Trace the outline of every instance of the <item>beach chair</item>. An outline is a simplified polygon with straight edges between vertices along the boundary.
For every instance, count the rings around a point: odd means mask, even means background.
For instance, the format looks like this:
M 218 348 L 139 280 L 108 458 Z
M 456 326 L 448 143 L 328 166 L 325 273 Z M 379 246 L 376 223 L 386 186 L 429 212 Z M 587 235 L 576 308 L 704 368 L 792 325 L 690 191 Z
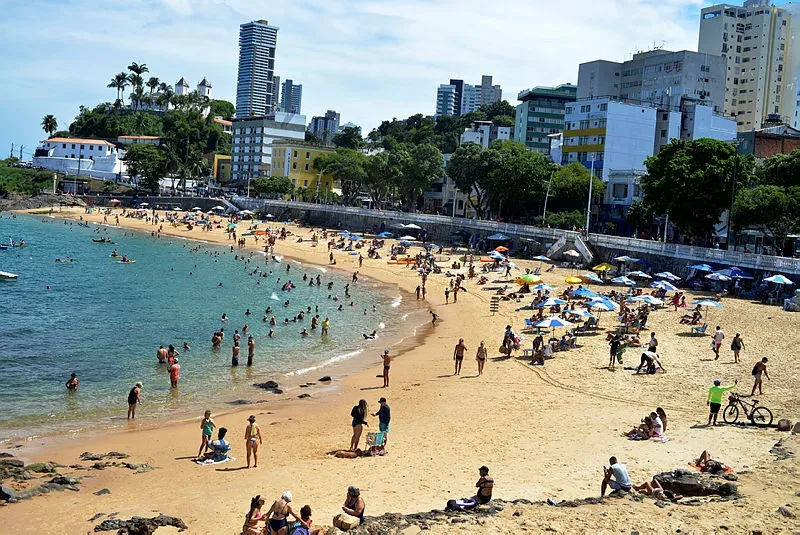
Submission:
M 583 331 L 588 330 L 593 330 L 598 328 L 598 320 L 595 318 L 590 318 L 585 322 Z
M 385 452 L 384 446 L 385 448 L 386 436 L 387 432 L 371 432 L 367 433 L 366 444 L 371 455 L 383 455 Z
M 701 326 L 695 326 L 691 327 L 691 334 L 695 335 L 693 334 L 701 335 L 705 334 L 707 329 L 708 325 L 709 324 L 705 323 Z
M 540 275 L 541 273 L 541 269 L 540 267 L 536 267 L 534 271 L 533 270 L 533 275 Z

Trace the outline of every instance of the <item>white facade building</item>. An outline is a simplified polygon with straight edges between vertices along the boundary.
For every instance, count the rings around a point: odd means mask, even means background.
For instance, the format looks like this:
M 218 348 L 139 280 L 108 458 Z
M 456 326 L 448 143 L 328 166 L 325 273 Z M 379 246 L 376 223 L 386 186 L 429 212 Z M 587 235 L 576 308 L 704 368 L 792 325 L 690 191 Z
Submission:
M 477 109 L 480 105 L 478 88 L 469 84 L 463 84 L 460 108 L 460 114 L 464 114 L 469 113 Z
M 210 101 L 211 97 L 211 93 L 212 87 L 205 77 L 201 81 L 197 86 L 196 92 L 202 97 L 207 97 Z
M 278 28 L 274 26 L 270 26 L 267 20 L 258 20 L 240 25 L 239 42 L 239 54 L 236 101 L 236 118 L 257 117 L 264 116 L 274 111 L 278 102 L 275 97 L 274 76 Z
M 267 116 L 259 117 L 234 119 L 233 124 L 231 175 L 232 182 L 242 184 L 249 178 L 271 176 L 271 168 L 272 144 L 274 140 L 285 139 L 305 140 L 306 118 L 302 115 L 276 112 Z
M 475 143 L 487 149 L 494 140 L 509 140 L 513 139 L 513 135 L 514 127 L 502 127 L 494 126 L 491 121 L 476 121 L 467 129 L 461 134 L 460 139 L 461 144 L 468 143 Z
M 176 95 L 182 95 L 182 96 L 190 94 L 190 86 L 182 76 L 176 83 L 174 87 L 174 91 Z
M 435 115 L 456 115 L 461 111 L 456 109 L 457 104 L 456 91 L 456 86 L 449 84 L 443 84 L 438 87 L 437 92 L 436 110 Z
M 72 175 L 78 174 L 98 179 L 113 180 L 120 178 L 127 173 L 123 160 L 124 151 L 118 150 L 115 145 L 104 140 L 80 138 L 61 138 L 55 137 L 42 141 L 33 158 L 33 165 L 43 167 L 47 169 Z

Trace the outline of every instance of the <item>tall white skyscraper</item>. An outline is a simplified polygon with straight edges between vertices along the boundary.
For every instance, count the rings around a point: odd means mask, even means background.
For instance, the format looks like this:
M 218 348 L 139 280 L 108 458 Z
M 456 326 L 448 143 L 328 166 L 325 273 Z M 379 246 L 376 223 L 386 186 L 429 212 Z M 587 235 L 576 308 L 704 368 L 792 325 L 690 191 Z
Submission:
M 458 115 L 460 112 L 460 101 L 457 97 L 456 90 L 456 86 L 451 84 L 442 84 L 437 88 L 436 116 L 443 115 Z
M 746 0 L 742 6 L 720 4 L 705 8 L 701 12 L 698 52 L 723 56 L 727 63 L 726 88 L 724 110 L 725 114 L 736 119 L 739 132 L 762 128 L 763 123 L 779 121 L 792 123 L 796 122 L 798 67 L 800 63 L 800 16 L 791 17 L 793 11 L 771 5 L 771 0 Z
M 278 27 L 270 26 L 266 20 L 258 20 L 240 25 L 239 43 L 240 49 L 238 71 L 236 105 L 236 118 L 263 116 L 273 111 L 275 107 L 273 80 Z

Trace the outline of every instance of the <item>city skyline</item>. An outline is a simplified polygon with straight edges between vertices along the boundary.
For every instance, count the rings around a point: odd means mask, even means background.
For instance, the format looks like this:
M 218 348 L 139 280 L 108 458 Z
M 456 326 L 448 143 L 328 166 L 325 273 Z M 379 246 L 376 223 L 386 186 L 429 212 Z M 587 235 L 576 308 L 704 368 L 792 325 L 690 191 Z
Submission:
M 45 134 L 39 125 L 44 114 L 55 114 L 61 131 L 67 129 L 80 107 L 114 100 L 113 90 L 106 88 L 107 80 L 133 61 L 147 64 L 152 75 L 169 78 L 184 73 L 214 81 L 214 97 L 235 102 L 239 25 L 264 18 L 280 28 L 275 74 L 304 81 L 303 110 L 309 118 L 334 108 L 348 121 L 361 125 L 365 134 L 385 119 L 404 118 L 417 112 L 433 116 L 436 88 L 447 78 L 477 80 L 487 72 L 504 88 L 503 98 L 515 106 L 518 91 L 537 85 L 577 83 L 578 63 L 598 59 L 627 60 L 634 52 L 660 46 L 672 50 L 697 50 L 700 9 L 716 2 L 689 0 L 671 0 L 654 4 L 619 0 L 601 5 L 583 0 L 570 3 L 575 17 L 564 16 L 562 5 L 535 5 L 519 0 L 506 1 L 502 11 L 487 14 L 485 5 L 476 1 L 400 2 L 350 0 L 333 5 L 317 0 L 277 1 L 265 6 L 259 2 L 236 0 L 126 2 L 111 0 L 99 10 L 76 1 L 10 1 L 9 11 L 16 15 L 0 22 L 6 36 L 5 54 L 0 55 L 0 69 L 7 84 L 0 98 L 0 111 L 6 120 L 0 125 L 0 155 L 12 145 L 26 144 L 25 160 Z M 324 20 L 331 30 L 310 35 L 308 29 Z M 541 46 L 532 49 L 529 44 L 532 27 Z M 469 27 L 481 27 L 477 34 L 463 31 Z

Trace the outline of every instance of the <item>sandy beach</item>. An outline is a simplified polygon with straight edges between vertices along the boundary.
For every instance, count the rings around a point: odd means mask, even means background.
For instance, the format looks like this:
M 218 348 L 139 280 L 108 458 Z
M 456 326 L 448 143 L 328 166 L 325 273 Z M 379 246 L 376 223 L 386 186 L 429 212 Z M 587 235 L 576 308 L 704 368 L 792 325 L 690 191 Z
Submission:
M 726 298 L 710 319 L 728 333 L 717 362 L 710 348 L 710 337 L 691 336 L 671 307 L 650 313 L 648 330 L 656 331 L 665 374 L 636 375 L 620 366 L 610 372 L 605 331 L 618 325 L 614 313 L 603 313 L 597 333 L 579 338 L 579 348 L 557 354 L 543 366 L 530 366 L 520 351 L 508 359 L 497 352 L 507 323 L 519 333 L 531 311 L 515 310 L 527 303 L 502 302 L 496 315 L 488 310 L 492 294 L 468 280 L 456 303 L 445 304 L 446 276 L 429 276 L 427 302 L 441 319 L 394 349 L 390 388 L 381 388 L 381 362 L 376 349 L 373 366 L 343 378 L 334 375 L 334 389 L 309 388 L 310 398 L 253 405 L 215 417 L 217 424 L 228 428 L 236 462 L 201 467 L 191 462 L 199 446 L 201 406 L 193 422 L 149 422 L 146 403 L 138 409 L 136 422 L 117 432 L 41 438 L 0 446 L 26 462 L 50 461 L 75 466 L 82 452 L 126 452 L 132 461 L 155 467 L 144 474 L 113 466 L 102 470 L 61 469 L 61 473 L 83 478 L 80 491 L 52 493 L 0 508 L 0 531 L 8 533 L 89 533 L 98 521 L 87 521 L 97 513 L 116 513 L 119 519 L 163 513 L 183 518 L 191 533 L 238 534 L 251 497 L 261 493 L 269 502 L 291 489 L 296 507 L 310 503 L 316 524 L 328 525 L 341 508 L 348 484 L 360 487 L 368 517 L 389 512 L 409 513 L 443 508 L 447 499 L 472 495 L 479 465 L 487 465 L 496 481 L 494 496 L 501 499 L 557 500 L 599 496 L 603 468 L 612 454 L 627 465 L 635 485 L 657 473 L 685 466 L 706 449 L 739 472 L 740 501 L 657 508 L 650 497 L 641 502 L 618 500 L 572 509 L 550 507 L 508 508 L 483 526 L 433 527 L 432 533 L 607 532 L 676 533 L 745 532 L 792 533 L 800 529 L 798 521 L 775 512 L 786 503 L 800 516 L 800 488 L 796 458 L 778 462 L 768 450 L 783 437 L 796 452 L 797 440 L 775 430 L 733 426 L 707 427 L 706 391 L 715 378 L 727 385 L 739 380 L 738 393 L 750 394 L 752 364 L 767 355 L 770 376 L 759 399 L 780 419 L 797 420 L 800 409 L 800 364 L 796 357 L 800 316 L 744 300 Z M 347 448 L 350 437 L 350 409 L 363 397 L 375 413 L 380 396 L 386 396 L 393 413 L 387 456 L 344 460 L 327 455 L 329 451 Z M 337 251 L 335 268 L 400 287 L 410 299 L 420 280 L 417 271 L 365 257 L 361 268 L 356 257 Z M 290 239 L 276 243 L 275 253 L 307 263 L 329 266 L 326 246 L 311 247 L 311 229 L 288 227 L 305 241 Z M 667 443 L 629 441 L 621 435 L 659 405 L 668 413 Z M 255 414 L 264 436 L 258 469 L 245 470 L 243 437 L 249 414 Z M 203 232 L 164 224 L 164 235 L 232 245 L 224 231 Z M 462 336 L 468 349 L 461 376 L 453 376 L 453 347 Z M 476 376 L 475 350 L 482 339 L 490 352 L 484 375 Z M 734 364 L 729 340 L 740 331 L 746 343 L 741 364 Z M 562 290 L 573 271 L 559 268 L 541 277 Z M 102 215 L 74 208 L 54 215 L 100 223 Z M 157 228 L 145 221 L 120 217 L 123 227 L 149 232 Z M 637 366 L 639 351 L 625 353 L 625 366 Z M 537 267 L 539 262 L 518 261 L 519 267 Z M 533 334 L 524 334 L 523 347 L 530 347 Z M 367 431 L 377 428 L 377 418 L 370 417 Z M 120 414 L 125 414 L 124 392 L 120 392 Z M 106 487 L 111 494 L 93 495 Z

